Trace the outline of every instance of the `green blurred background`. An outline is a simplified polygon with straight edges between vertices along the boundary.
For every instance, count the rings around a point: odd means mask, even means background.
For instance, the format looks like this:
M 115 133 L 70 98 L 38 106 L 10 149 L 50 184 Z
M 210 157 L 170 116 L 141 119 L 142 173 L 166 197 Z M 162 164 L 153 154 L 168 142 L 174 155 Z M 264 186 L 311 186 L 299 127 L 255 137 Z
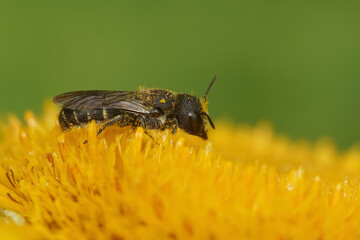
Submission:
M 214 74 L 219 77 L 210 94 L 210 114 L 216 119 L 225 116 L 237 122 L 254 124 L 262 120 L 268 120 L 274 125 L 277 132 L 285 134 L 295 139 L 302 138 L 313 140 L 330 135 L 343 150 L 360 139 L 360 114 L 358 105 L 360 98 L 360 1 L 213 1 L 166 1 L 0 1 L 0 111 L 2 115 L 12 111 L 21 116 L 25 110 L 31 109 L 40 115 L 44 99 L 66 91 L 84 89 L 135 90 L 139 85 L 171 89 L 178 92 L 192 92 L 199 96 L 203 95 Z

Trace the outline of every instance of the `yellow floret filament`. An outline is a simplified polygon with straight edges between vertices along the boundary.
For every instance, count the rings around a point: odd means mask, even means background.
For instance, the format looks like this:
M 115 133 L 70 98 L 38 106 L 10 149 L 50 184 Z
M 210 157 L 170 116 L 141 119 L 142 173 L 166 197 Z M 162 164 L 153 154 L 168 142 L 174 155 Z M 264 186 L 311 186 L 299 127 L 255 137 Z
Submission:
M 155 142 L 140 128 L 111 126 L 97 137 L 98 126 L 93 122 L 86 127 L 75 127 L 67 132 L 62 132 L 56 120 L 58 109 L 51 105 L 47 105 L 44 117 L 40 119 L 30 112 L 25 113 L 25 124 L 13 116 L 3 127 L 3 139 L 0 145 L 0 239 L 191 239 L 358 239 L 360 235 L 360 194 L 359 187 L 360 165 L 360 150 L 355 147 L 343 153 L 339 152 L 333 144 L 325 140 L 314 144 L 303 142 L 294 142 L 282 136 L 276 136 L 268 124 L 260 124 L 255 127 L 238 126 L 218 121 L 215 130 L 209 130 L 209 140 L 205 141 L 200 138 L 185 133 L 180 130 L 174 135 L 169 131 L 150 130 Z

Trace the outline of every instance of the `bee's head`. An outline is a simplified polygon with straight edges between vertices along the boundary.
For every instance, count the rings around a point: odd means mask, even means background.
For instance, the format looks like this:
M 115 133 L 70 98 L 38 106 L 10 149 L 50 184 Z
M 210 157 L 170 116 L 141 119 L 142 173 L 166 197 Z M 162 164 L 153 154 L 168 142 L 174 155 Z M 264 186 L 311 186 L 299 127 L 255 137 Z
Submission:
M 205 123 L 209 122 L 213 129 L 216 129 L 211 119 L 205 110 L 207 105 L 207 96 L 210 90 L 216 79 L 216 76 L 214 76 L 204 96 L 203 100 L 203 104 L 201 103 L 199 98 L 191 95 L 185 94 L 177 94 L 177 116 L 178 126 L 183 130 L 188 133 L 192 135 L 198 136 L 206 140 L 208 138 L 205 129 Z
M 178 123 L 180 128 L 186 132 L 192 135 L 198 136 L 204 139 L 208 139 L 205 129 L 205 125 L 206 121 L 208 121 L 214 129 L 214 125 L 209 116 L 204 110 L 200 101 L 198 97 L 193 96 L 185 94 L 178 94 L 177 99 L 178 104 L 177 109 L 177 117 Z

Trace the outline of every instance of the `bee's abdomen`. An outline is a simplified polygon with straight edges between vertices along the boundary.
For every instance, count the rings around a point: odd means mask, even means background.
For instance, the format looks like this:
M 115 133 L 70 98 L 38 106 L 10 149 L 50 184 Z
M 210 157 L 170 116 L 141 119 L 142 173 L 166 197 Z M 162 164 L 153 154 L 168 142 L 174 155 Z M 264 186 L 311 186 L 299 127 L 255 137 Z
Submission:
M 60 111 L 59 116 L 59 122 L 63 130 L 69 129 L 73 126 L 79 125 L 86 124 L 93 120 L 94 120 L 98 123 L 103 122 L 116 116 L 120 114 L 121 114 L 119 110 L 105 109 L 95 109 L 87 111 L 85 110 L 74 110 L 66 108 L 64 108 Z

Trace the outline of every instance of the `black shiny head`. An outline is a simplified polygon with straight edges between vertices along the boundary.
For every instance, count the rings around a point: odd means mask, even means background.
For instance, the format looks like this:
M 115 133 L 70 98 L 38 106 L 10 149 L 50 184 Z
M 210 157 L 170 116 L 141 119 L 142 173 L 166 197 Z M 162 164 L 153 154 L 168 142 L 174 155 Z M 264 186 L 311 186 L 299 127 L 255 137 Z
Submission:
M 177 97 L 178 106 L 177 107 L 177 117 L 178 125 L 181 129 L 190 134 L 198 136 L 204 139 L 207 139 L 207 135 L 205 131 L 204 125 L 204 121 L 202 117 L 202 107 L 199 98 L 190 95 L 184 94 L 178 94 Z
M 210 117 L 204 110 L 200 101 L 198 97 L 186 94 L 177 94 L 177 115 L 176 117 L 180 128 L 186 132 L 192 135 L 198 136 L 206 140 L 208 137 L 205 128 L 205 122 L 204 117 L 209 122 L 211 126 L 215 129 L 215 127 Z M 204 97 L 204 100 L 207 101 L 207 95 L 216 78 L 214 77 Z

